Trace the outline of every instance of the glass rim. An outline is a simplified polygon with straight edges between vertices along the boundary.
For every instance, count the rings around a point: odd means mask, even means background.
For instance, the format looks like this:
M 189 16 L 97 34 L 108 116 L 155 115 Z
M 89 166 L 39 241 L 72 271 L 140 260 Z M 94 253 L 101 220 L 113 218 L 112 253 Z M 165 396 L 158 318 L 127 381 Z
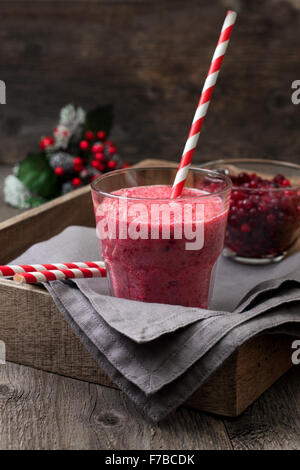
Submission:
M 111 171 L 112 172 L 105 173 L 94 179 L 90 184 L 92 191 L 105 197 L 116 198 L 114 199 L 134 200 L 143 201 L 147 200 L 154 201 L 170 201 L 172 198 L 152 197 L 138 197 L 126 196 L 114 194 L 107 192 L 95 187 L 96 184 L 103 180 L 111 178 L 118 175 L 127 173 L 132 172 L 150 170 L 178 170 L 178 165 L 172 165 L 168 166 L 160 165 L 155 166 L 145 166 L 133 167 Z M 181 200 L 186 199 L 188 200 L 193 199 L 201 199 L 216 196 L 222 195 L 230 192 L 230 190 L 232 187 L 232 182 L 230 178 L 222 173 L 215 170 L 213 170 L 192 166 L 188 169 L 198 173 L 207 174 L 213 177 L 218 178 L 224 181 L 227 185 L 222 190 L 211 193 L 208 194 L 182 197 Z
M 228 159 L 220 159 L 209 162 L 204 163 L 205 167 L 203 168 L 208 168 L 212 165 L 228 163 L 260 163 L 266 165 L 271 165 L 269 166 L 276 165 L 286 167 L 291 169 L 300 170 L 300 165 L 286 161 L 276 160 L 257 158 L 253 159 L 249 158 L 230 158 Z M 281 187 L 277 188 L 273 187 L 269 188 L 246 188 L 239 186 L 237 186 L 232 183 L 232 190 L 236 191 L 237 190 L 241 191 L 258 192 L 265 192 L 276 191 L 274 192 L 283 191 L 295 191 L 300 189 L 300 185 L 291 185 L 291 187 Z M 213 170 L 218 172 L 218 169 Z

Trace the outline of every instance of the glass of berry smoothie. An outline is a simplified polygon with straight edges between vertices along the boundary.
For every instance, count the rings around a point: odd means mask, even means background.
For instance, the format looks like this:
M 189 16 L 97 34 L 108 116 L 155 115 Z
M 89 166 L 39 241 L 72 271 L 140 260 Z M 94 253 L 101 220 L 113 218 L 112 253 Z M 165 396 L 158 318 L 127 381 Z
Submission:
M 153 302 L 196 307 L 208 308 L 214 281 L 214 273 L 217 260 L 223 249 L 225 230 L 229 206 L 231 182 L 227 176 L 213 171 L 191 168 L 181 198 L 170 199 L 172 186 L 178 167 L 163 167 L 131 168 L 107 173 L 92 182 L 92 193 L 101 252 L 107 268 L 111 294 L 117 297 L 140 301 Z
M 230 208 L 226 233 L 224 255 L 244 263 L 263 264 L 282 260 L 298 239 L 300 231 L 300 166 L 288 162 L 257 159 L 229 159 L 211 162 L 204 167 L 224 172 L 231 177 L 233 187 L 231 195 Z

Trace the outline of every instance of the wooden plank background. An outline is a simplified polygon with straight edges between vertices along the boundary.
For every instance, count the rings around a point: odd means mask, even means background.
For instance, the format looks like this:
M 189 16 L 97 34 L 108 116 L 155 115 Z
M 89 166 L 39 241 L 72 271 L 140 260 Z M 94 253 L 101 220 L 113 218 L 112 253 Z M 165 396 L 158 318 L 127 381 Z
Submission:
M 0 162 L 16 162 L 29 150 L 35 149 L 41 135 L 48 134 L 55 126 L 59 109 L 68 102 L 77 102 L 87 109 L 97 104 L 114 103 L 116 116 L 113 136 L 125 159 L 133 162 L 146 157 L 177 159 L 183 147 L 198 98 L 226 9 L 235 8 L 239 16 L 201 139 L 201 146 L 196 155 L 197 161 L 226 157 L 267 157 L 300 162 L 299 154 L 300 136 L 299 127 L 300 107 L 291 103 L 291 82 L 300 78 L 300 4 L 299 0 L 259 0 L 252 2 L 245 0 L 162 0 L 158 1 L 128 0 L 27 1 L 2 0 L 0 4 L 1 29 L 0 34 L 1 47 L 0 54 L 1 67 L 0 78 L 7 83 L 7 103 L 0 108 Z

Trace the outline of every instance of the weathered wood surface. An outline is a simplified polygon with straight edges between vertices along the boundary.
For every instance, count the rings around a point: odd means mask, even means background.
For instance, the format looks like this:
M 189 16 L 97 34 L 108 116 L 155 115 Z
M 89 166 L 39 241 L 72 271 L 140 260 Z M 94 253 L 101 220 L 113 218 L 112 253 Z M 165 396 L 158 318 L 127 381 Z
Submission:
M 257 450 L 266 449 L 270 450 L 283 449 L 300 450 L 300 379 L 299 366 L 295 366 L 247 410 L 237 419 L 228 419 L 224 420 L 226 428 L 234 449 L 242 449 Z
M 0 449 L 107 449 L 111 450 L 154 449 L 175 449 L 179 450 L 210 449 L 248 449 L 253 450 L 300 449 L 300 375 L 297 366 L 283 377 L 240 417 L 232 419 L 222 419 L 199 412 L 181 408 L 159 424 L 154 424 L 141 414 L 127 397 L 120 391 L 32 369 L 28 367 L 8 363 L 0 369 Z
M 160 424 L 155 424 L 143 416 L 123 393 L 106 387 L 87 383 L 36 370 L 23 366 L 8 363 L 4 366 L 0 366 L 0 429 L 0 449 L 200 449 L 230 449 L 231 445 L 223 423 L 215 417 L 186 410 L 179 410 Z
M 7 104 L 2 106 L 0 119 L 1 161 L 17 161 L 29 151 L 38 148 L 39 136 L 49 134 L 55 126 L 59 109 L 66 103 L 75 101 L 88 109 L 98 104 L 114 103 L 116 119 L 113 136 L 125 158 L 133 162 L 146 157 L 177 159 L 184 145 L 194 111 L 223 19 L 227 8 L 237 9 L 239 16 L 217 85 L 195 158 L 200 161 L 225 157 L 269 157 L 299 161 L 299 125 L 300 107 L 291 103 L 291 82 L 300 78 L 299 60 L 300 40 L 300 5 L 298 0 L 263 0 L 256 2 L 245 0 L 225 1 L 191 0 L 184 2 L 180 0 L 142 1 L 98 0 L 66 1 L 2 0 L 0 4 L 1 28 L 1 78 L 7 84 Z

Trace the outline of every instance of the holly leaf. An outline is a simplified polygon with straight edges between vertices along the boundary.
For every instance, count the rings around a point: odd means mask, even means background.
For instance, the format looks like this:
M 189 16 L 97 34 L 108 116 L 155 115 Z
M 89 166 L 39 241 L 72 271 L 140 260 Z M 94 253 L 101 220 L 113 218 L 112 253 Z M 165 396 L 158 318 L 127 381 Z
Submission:
M 108 136 L 112 127 L 114 115 L 113 110 L 113 105 L 107 105 L 105 106 L 99 106 L 94 109 L 90 111 L 86 115 L 86 119 L 83 131 L 83 135 L 88 130 L 92 130 L 95 134 L 97 131 L 104 130 Z
M 18 171 L 17 176 L 32 193 L 44 198 L 51 198 L 57 196 L 59 193 L 59 183 L 57 178 L 49 164 L 48 160 L 45 153 L 33 154 L 29 153 L 25 159 L 18 165 Z
M 32 207 L 37 207 L 41 205 L 46 202 L 48 201 L 39 196 L 35 196 L 37 197 L 31 197 L 26 200 L 30 205 Z

